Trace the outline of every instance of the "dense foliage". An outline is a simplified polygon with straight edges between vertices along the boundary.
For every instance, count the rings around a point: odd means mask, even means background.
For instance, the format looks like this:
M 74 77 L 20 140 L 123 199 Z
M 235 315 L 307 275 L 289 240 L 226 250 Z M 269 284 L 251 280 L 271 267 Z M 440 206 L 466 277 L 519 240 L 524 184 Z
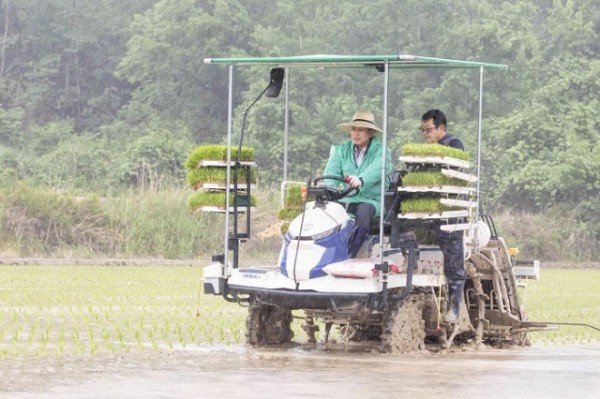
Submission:
M 198 144 L 222 144 L 225 140 L 227 108 L 227 68 L 202 64 L 203 57 L 248 55 L 273 56 L 312 54 L 413 54 L 508 64 L 508 70 L 485 73 L 483 179 L 485 207 L 547 212 L 577 223 L 571 236 L 596 243 L 600 241 L 600 203 L 597 199 L 600 189 L 600 99 L 600 9 L 594 0 L 477 0 L 455 1 L 425 0 L 352 2 L 233 0 L 90 0 L 66 1 L 0 0 L 0 184 L 7 188 L 17 181 L 63 189 L 76 189 L 105 194 L 136 188 L 157 189 L 172 184 L 185 185 L 184 160 Z M 382 79 L 377 71 L 329 71 L 293 69 L 290 75 L 290 179 L 298 180 L 321 173 L 330 146 L 345 137 L 335 127 L 348 119 L 358 107 L 371 109 L 381 121 Z M 441 108 L 449 118 L 449 132 L 460 136 L 469 151 L 476 145 L 478 98 L 478 73 L 474 71 L 416 71 L 391 73 L 389 132 L 394 158 L 406 143 L 421 140 L 417 131 L 420 115 L 429 108 Z M 282 174 L 283 142 L 283 98 L 261 100 L 249 113 L 245 145 L 255 147 L 261 184 L 278 184 Z M 235 135 L 239 134 L 242 113 L 266 85 L 268 72 L 260 68 L 234 69 Z

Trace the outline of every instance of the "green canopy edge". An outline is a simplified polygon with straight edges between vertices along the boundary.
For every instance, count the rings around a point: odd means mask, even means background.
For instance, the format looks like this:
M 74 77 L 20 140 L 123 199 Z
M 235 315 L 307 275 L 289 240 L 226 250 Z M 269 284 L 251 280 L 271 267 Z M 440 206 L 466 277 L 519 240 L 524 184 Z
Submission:
M 203 63 L 212 64 L 239 65 L 252 65 L 293 66 L 333 67 L 371 67 L 384 64 L 386 61 L 391 68 L 478 68 L 482 67 L 488 69 L 506 69 L 507 65 L 430 57 L 426 57 L 410 55 L 306 55 L 304 56 L 274 57 L 249 57 L 215 58 L 205 58 Z

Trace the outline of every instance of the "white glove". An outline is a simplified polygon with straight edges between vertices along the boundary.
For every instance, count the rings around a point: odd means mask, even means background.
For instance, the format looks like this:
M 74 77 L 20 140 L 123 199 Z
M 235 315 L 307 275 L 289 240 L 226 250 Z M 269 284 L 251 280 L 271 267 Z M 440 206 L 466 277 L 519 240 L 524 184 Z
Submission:
M 363 183 L 361 179 L 359 177 L 351 175 L 347 176 L 345 178 L 346 183 L 348 184 L 350 188 L 359 188 L 361 187 Z

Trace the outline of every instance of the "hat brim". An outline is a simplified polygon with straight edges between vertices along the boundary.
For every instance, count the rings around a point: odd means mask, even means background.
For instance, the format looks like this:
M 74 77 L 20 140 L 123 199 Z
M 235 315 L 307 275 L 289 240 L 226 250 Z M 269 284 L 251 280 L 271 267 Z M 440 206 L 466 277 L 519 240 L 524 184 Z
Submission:
M 382 131 L 380 128 L 373 124 L 368 122 L 358 121 L 354 121 L 352 122 L 339 124 L 337 128 L 343 131 L 350 131 L 352 127 L 359 127 L 371 129 L 377 132 L 382 133 Z

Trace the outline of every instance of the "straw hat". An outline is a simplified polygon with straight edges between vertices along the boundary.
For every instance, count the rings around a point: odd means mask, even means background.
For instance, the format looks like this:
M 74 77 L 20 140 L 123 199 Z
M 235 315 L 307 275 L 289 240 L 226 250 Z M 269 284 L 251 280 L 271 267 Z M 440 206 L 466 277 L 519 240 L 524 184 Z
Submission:
M 351 122 L 339 124 L 338 127 L 341 130 L 346 131 L 350 131 L 352 127 L 361 127 L 365 128 L 372 129 L 378 132 L 383 132 L 380 128 L 375 125 L 374 120 L 374 116 L 371 112 L 367 111 L 359 110 L 354 115 Z

